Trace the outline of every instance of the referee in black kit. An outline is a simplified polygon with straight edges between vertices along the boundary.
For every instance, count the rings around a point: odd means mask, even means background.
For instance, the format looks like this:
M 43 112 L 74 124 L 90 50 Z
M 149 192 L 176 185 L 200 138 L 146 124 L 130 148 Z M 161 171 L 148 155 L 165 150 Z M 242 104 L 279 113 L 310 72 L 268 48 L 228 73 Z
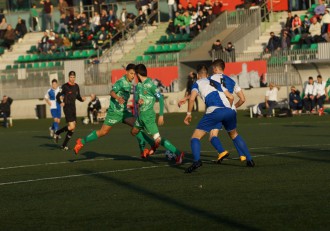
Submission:
M 81 97 L 80 92 L 79 86 L 75 82 L 76 77 L 76 73 L 74 71 L 70 71 L 69 74 L 69 80 L 67 83 L 63 84 L 59 92 L 56 97 L 57 102 L 62 106 L 67 124 L 68 125 L 56 131 L 54 138 L 56 143 L 58 143 L 59 135 L 64 132 L 67 132 L 66 136 L 63 143 L 61 147 L 61 149 L 65 151 L 69 149 L 67 145 L 73 134 L 74 130 L 76 126 L 76 107 L 75 103 L 76 99 L 82 102 L 85 101 L 85 97 Z

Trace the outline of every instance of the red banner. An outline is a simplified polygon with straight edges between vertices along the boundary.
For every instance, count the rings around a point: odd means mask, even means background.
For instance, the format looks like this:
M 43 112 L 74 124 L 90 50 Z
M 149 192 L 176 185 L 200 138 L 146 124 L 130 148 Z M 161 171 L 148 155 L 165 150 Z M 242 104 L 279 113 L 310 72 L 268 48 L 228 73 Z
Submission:
M 170 86 L 173 81 L 177 79 L 178 79 L 178 68 L 177 66 L 174 66 L 170 67 L 157 67 L 147 68 L 148 73 L 148 77 L 153 78 L 151 79 L 156 79 L 160 80 L 163 85 L 167 87 L 168 86 Z M 112 75 L 111 80 L 113 84 L 124 75 L 125 75 L 126 71 L 122 69 L 117 69 L 119 70 L 112 70 L 111 77 Z

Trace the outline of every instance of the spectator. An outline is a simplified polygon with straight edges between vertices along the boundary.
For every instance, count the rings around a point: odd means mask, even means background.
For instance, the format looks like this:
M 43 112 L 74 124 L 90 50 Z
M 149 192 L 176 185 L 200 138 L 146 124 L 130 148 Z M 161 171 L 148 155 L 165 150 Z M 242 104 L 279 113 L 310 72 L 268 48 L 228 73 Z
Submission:
M 27 32 L 27 28 L 25 22 L 25 20 L 24 20 L 19 17 L 18 20 L 15 30 L 16 35 L 16 39 L 22 39 Z
M 12 46 L 15 42 L 15 36 L 16 38 L 15 32 L 11 25 L 9 24 L 8 23 L 7 29 L 4 35 L 4 40 L 3 45 L 10 51 L 12 51 Z
M 204 11 L 204 6 L 201 1 L 202 0 L 198 0 L 197 2 L 196 9 L 197 13 L 199 13 L 199 11 Z
M 196 20 L 197 24 L 197 28 L 199 32 L 205 29 L 206 28 L 207 20 L 206 16 L 204 15 L 203 11 L 199 11 L 198 14 L 199 14 Z
M 30 8 L 31 20 L 32 18 L 31 24 L 30 31 L 36 31 L 38 27 L 38 31 L 42 30 L 41 29 L 39 23 L 39 14 L 37 10 L 36 9 L 36 4 L 33 4 L 31 10 Z
M 212 9 L 209 9 L 206 13 L 206 26 L 208 26 L 214 21 L 216 17 L 213 13 Z
M 291 39 L 288 35 L 288 32 L 287 31 L 283 31 L 283 34 L 281 38 L 281 49 L 284 51 L 290 50 L 291 44 Z
M 90 21 L 90 30 L 94 33 L 98 31 L 99 30 L 100 22 L 100 17 L 98 13 L 99 12 L 94 12 L 94 16 Z
M 107 33 L 105 29 L 105 27 L 101 27 L 101 28 L 97 35 L 96 36 L 96 41 L 98 42 L 96 42 L 98 46 L 102 46 L 105 41 L 106 41 L 107 37 Z
M 188 76 L 187 83 L 186 87 L 185 98 L 191 95 L 191 92 L 193 84 L 197 81 L 197 74 L 192 71 L 191 71 Z M 198 111 L 198 100 L 196 96 L 194 108 L 193 112 L 194 111 Z
M 89 41 L 88 41 L 87 37 L 83 31 L 81 29 L 79 32 L 79 38 L 77 38 L 74 42 L 74 49 L 82 49 L 87 46 L 88 46 Z M 104 28 L 103 26 L 102 28 Z
M 267 46 L 265 50 L 265 52 L 270 52 L 272 53 L 278 50 L 281 46 L 281 42 L 279 37 L 277 36 L 275 36 L 274 32 L 270 32 L 270 38 L 268 42 Z
M 235 48 L 231 42 L 228 42 L 226 47 L 224 49 L 228 56 L 229 60 L 229 62 L 235 62 Z
M 193 11 L 192 16 L 191 14 L 190 25 L 190 35 L 193 37 L 197 35 L 199 31 L 197 24 L 197 22 L 198 16 L 196 11 Z
M 94 0 L 93 2 L 94 8 L 94 12 L 97 12 L 100 16 L 101 12 L 101 4 L 105 1 L 103 0 Z
M 328 29 L 326 33 L 322 35 L 322 37 L 326 42 L 330 42 L 330 25 L 328 25 Z
M 178 5 L 178 8 L 176 12 L 180 13 L 179 14 L 179 15 L 183 15 L 183 14 L 185 10 L 180 2 Z
M 212 12 L 216 17 L 220 15 L 223 4 L 220 2 L 218 1 L 220 0 L 215 0 L 215 1 L 212 8 Z
M 149 4 L 149 0 L 140 0 L 141 8 L 144 14 L 146 15 L 147 13 L 147 5 Z
M 316 17 L 314 17 L 311 19 L 312 23 L 309 29 L 309 33 L 306 33 L 302 35 L 302 37 L 299 42 L 301 46 L 304 43 L 308 44 L 310 46 L 311 43 L 317 43 L 321 41 L 322 40 L 321 33 L 321 24 L 318 22 Z
M 7 118 L 10 117 L 11 111 L 11 105 L 13 101 L 13 99 L 5 95 L 4 95 L 2 100 L 0 104 L 0 118 L 3 118 L 3 126 L 6 128 L 8 128 L 8 125 Z
M 319 115 L 323 115 L 324 114 L 324 110 L 323 105 L 324 105 L 324 101 L 328 101 L 328 95 L 326 91 L 326 82 L 322 80 L 322 76 L 320 75 L 317 76 L 317 81 L 314 86 L 313 93 L 314 97 L 316 98 L 316 102 L 318 106 L 318 111 Z
M 204 11 L 207 12 L 210 10 L 212 10 L 212 5 L 210 1 L 211 0 L 206 0 L 204 6 Z
M 311 24 L 309 19 L 307 15 L 306 17 L 305 15 L 304 20 L 302 23 L 302 32 L 305 33 L 309 33 L 309 28 Z
M 212 58 L 213 54 L 213 53 L 217 52 L 221 52 L 223 51 L 223 47 L 221 43 L 220 39 L 216 40 L 212 45 L 212 47 L 210 51 L 209 52 L 209 53 Z
M 315 104 L 315 98 L 313 94 L 315 84 L 313 79 L 314 78 L 310 76 L 308 79 L 308 82 L 306 86 L 305 86 L 303 102 L 304 107 L 306 111 L 306 113 L 310 113 L 311 112 L 316 110 L 314 110 Z
M 126 8 L 123 8 L 121 14 L 120 15 L 120 19 L 122 23 L 126 24 L 127 13 Z
M 4 39 L 3 38 L 8 26 L 6 19 L 7 18 L 2 18 L 2 20 L 0 24 L 0 39 Z
M 58 50 L 62 53 L 65 53 L 65 48 L 63 40 L 64 39 L 60 37 L 59 34 L 55 34 L 54 46 L 53 51 L 54 53 L 57 49 Z
M 79 25 L 78 29 L 79 27 L 79 30 L 88 30 L 88 20 L 86 14 L 87 13 L 81 13 L 80 18 Z
M 285 25 L 283 29 L 284 30 L 290 33 L 292 32 L 292 22 L 294 18 L 292 15 L 291 11 L 288 11 L 288 17 L 287 17 Z
M 271 117 L 272 116 L 272 112 L 274 108 L 277 104 L 277 96 L 279 88 L 280 87 L 275 86 L 275 84 L 274 83 L 270 83 L 269 86 L 269 90 L 266 91 L 265 100 L 265 102 L 263 103 L 258 104 L 256 113 L 259 119 L 263 117 L 261 110 L 262 112 L 262 109 L 268 109 L 267 113 L 267 117 Z
M 325 11 L 325 13 L 322 18 L 321 23 L 321 33 L 322 35 L 326 33 L 327 33 L 328 25 L 330 25 L 330 13 L 329 15 L 330 10 L 328 7 Z
M 293 115 L 297 114 L 301 114 L 302 110 L 302 101 L 300 97 L 300 93 L 299 90 L 296 89 L 295 86 L 291 86 L 291 91 L 289 95 L 289 104 L 291 111 Z
M 138 11 L 138 15 L 136 20 L 136 24 L 141 30 L 142 28 L 142 26 L 147 22 L 145 13 L 141 10 L 143 9 L 141 9 Z
M 49 41 L 49 37 L 48 35 L 49 31 L 47 29 L 44 33 L 44 34 L 40 41 L 38 41 L 38 48 L 39 52 L 46 53 L 48 53 L 49 46 L 48 39 Z
M 176 28 L 172 19 L 170 19 L 169 22 L 168 26 L 166 30 L 166 33 L 171 34 L 175 34 L 176 32 Z
M 295 15 L 293 20 L 292 23 L 292 31 L 294 35 L 301 34 L 302 30 L 302 23 L 300 17 L 297 15 Z
M 197 11 L 195 7 L 193 6 L 191 2 L 188 2 L 188 5 L 186 9 L 189 13 L 190 16 L 194 15 L 193 14 L 193 12 L 196 12 L 197 14 Z
M 98 112 L 99 112 L 101 108 L 101 104 L 99 99 L 98 98 L 95 94 L 91 94 L 90 97 L 91 97 L 91 101 L 88 104 L 87 113 L 89 120 L 92 123 L 99 123 L 97 122 L 97 118 Z
M 168 0 L 168 5 L 169 19 L 172 20 L 173 20 L 173 16 L 174 12 L 178 11 L 177 10 L 177 4 L 175 0 Z
M 179 32 L 182 25 L 184 25 L 184 22 L 179 12 L 177 11 L 175 14 L 176 16 L 174 20 L 175 33 L 178 33 Z
M 100 26 L 103 27 L 107 27 L 108 21 L 108 16 L 107 11 L 103 9 L 102 11 L 101 9 L 100 22 Z
M 44 17 L 46 28 L 46 29 L 53 30 L 53 5 L 50 0 L 41 0 L 40 3 L 44 5 Z
M 61 15 L 58 28 L 57 33 L 61 33 L 63 29 L 66 32 L 64 33 L 69 33 L 68 26 L 68 19 L 66 15 L 67 14 L 61 14 Z
M 70 11 L 68 3 L 67 4 L 66 0 L 59 0 L 58 7 L 58 9 L 61 15 L 64 14 L 70 14 Z
M 148 9 L 148 15 L 149 21 L 148 23 L 152 25 L 155 25 L 157 19 L 158 7 L 158 0 L 152 0 L 150 4 L 150 9 Z
M 185 11 L 183 15 L 177 16 L 180 17 L 180 18 L 183 23 L 180 28 L 180 33 L 183 33 L 184 30 L 186 34 L 190 34 L 190 26 L 191 16 L 190 16 L 188 11 Z
M 112 21 L 113 22 L 117 20 L 117 17 L 112 9 L 109 10 L 108 18 L 108 22 Z

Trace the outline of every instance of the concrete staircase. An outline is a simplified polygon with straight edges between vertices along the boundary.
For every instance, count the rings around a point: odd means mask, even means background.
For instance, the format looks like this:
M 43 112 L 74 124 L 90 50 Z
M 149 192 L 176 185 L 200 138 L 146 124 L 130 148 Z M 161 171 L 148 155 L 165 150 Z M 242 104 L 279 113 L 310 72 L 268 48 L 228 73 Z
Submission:
M 135 60 L 137 56 L 140 56 L 144 54 L 144 53 L 150 45 L 155 45 L 157 40 L 163 35 L 166 35 L 166 29 L 168 25 L 167 21 L 166 23 L 159 23 L 155 29 L 151 31 L 149 30 L 147 35 L 146 33 L 142 34 L 142 33 L 146 31 L 141 31 L 139 33 L 141 32 L 141 39 L 137 40 L 135 44 L 133 41 L 128 41 L 128 46 L 130 43 L 130 48 L 128 52 L 124 52 L 125 54 L 119 59 L 117 59 L 117 61 L 125 63 L 126 62 L 130 62 Z M 126 46 L 125 44 L 125 48 L 126 50 Z
M 43 32 L 34 32 L 32 33 L 27 33 L 21 41 L 17 42 L 13 45 L 13 47 L 12 51 L 10 51 L 6 50 L 4 54 L 1 56 L 0 61 L 1 59 L 0 66 L 0 70 L 4 70 L 5 69 L 7 65 L 13 65 L 20 55 L 27 55 L 26 51 L 29 50 L 32 45 L 37 45 L 38 41 L 42 38 L 43 34 Z

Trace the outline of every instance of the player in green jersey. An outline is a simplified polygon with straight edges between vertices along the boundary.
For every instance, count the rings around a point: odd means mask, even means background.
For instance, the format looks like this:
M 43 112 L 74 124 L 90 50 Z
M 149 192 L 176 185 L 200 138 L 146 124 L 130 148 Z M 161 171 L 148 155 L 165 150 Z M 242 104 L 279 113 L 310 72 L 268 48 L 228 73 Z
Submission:
M 154 110 L 154 105 L 157 99 L 160 104 L 160 109 L 158 121 L 158 125 L 160 126 L 164 124 L 163 109 L 164 111 L 164 100 L 162 95 L 157 88 L 153 82 L 151 78 L 147 77 L 147 69 L 144 64 L 139 64 L 135 66 L 135 71 L 138 78 L 139 82 L 136 87 L 135 101 L 139 106 L 139 114 L 132 129 L 132 135 L 137 135 L 142 129 L 151 135 L 152 135 L 157 147 L 161 145 L 176 155 L 176 164 L 181 164 L 184 156 L 184 153 L 180 151 L 167 140 L 165 138 L 161 138 L 156 121 L 156 114 Z M 138 140 L 141 139 L 137 136 Z M 145 157 L 144 155 L 140 157 Z
M 134 124 L 136 119 L 131 112 L 128 111 L 127 107 L 127 103 L 130 97 L 131 90 L 133 81 L 135 77 L 135 64 L 128 64 L 126 68 L 126 74 L 115 83 L 110 93 L 111 99 L 109 108 L 104 122 L 100 130 L 95 130 L 88 135 L 84 138 L 77 139 L 74 149 L 75 154 L 78 154 L 79 152 L 86 143 L 91 142 L 109 133 L 113 126 L 118 123 L 124 123 L 132 127 Z M 140 147 L 141 155 L 145 156 L 150 155 L 154 153 L 156 149 L 155 142 L 148 136 L 142 132 L 139 132 L 137 135 Z M 147 141 L 152 148 L 150 150 L 144 148 Z

